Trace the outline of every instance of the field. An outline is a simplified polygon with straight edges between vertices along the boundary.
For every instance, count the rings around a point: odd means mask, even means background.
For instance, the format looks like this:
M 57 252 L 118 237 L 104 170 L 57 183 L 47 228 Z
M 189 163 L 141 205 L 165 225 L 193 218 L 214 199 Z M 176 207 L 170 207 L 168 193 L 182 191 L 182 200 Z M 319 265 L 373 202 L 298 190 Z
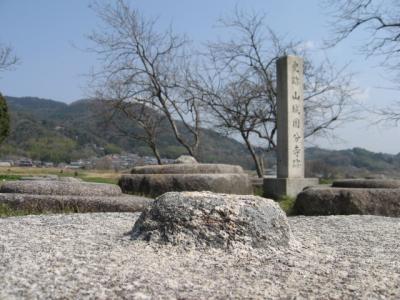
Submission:
M 65 176 L 76 177 L 80 178 L 85 181 L 90 182 L 109 183 L 116 184 L 118 180 L 122 173 L 118 172 L 110 171 L 90 170 L 86 170 L 78 169 L 80 170 L 64 169 L 55 168 L 15 167 L 0 167 L 0 180 L 17 180 L 25 176 L 37 176 L 52 175 Z

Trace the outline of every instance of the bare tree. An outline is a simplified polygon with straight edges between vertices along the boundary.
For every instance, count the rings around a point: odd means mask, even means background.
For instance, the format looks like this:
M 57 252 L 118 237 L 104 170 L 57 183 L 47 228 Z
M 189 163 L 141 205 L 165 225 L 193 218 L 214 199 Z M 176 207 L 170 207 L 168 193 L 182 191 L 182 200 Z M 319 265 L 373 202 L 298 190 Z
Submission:
M 11 47 L 2 45 L 0 43 L 0 72 L 2 72 L 8 70 L 9 70 L 18 63 L 18 59 L 13 52 L 13 50 Z
M 145 107 L 154 107 L 164 115 L 172 130 L 176 139 L 187 151 L 191 155 L 196 157 L 200 139 L 200 117 L 199 108 L 195 100 L 187 89 L 185 84 L 190 58 L 187 54 L 187 39 L 173 34 L 171 29 L 161 33 L 155 30 L 156 20 L 147 20 L 141 16 L 139 12 L 129 7 L 125 1 L 118 0 L 112 5 L 95 5 L 95 10 L 106 26 L 100 31 L 92 33 L 88 38 L 96 44 L 94 50 L 104 63 L 100 71 L 93 74 L 95 90 L 109 86 L 106 82 L 111 82 L 122 87 L 126 91 L 124 99 L 129 102 L 141 104 Z
M 356 30 L 364 30 L 368 33 L 368 37 L 361 50 L 368 55 L 383 55 L 385 60 L 391 64 L 391 67 L 397 68 L 399 66 L 400 44 L 400 2 L 392 0 L 326 0 L 327 4 L 331 9 L 331 14 L 333 17 L 333 21 L 331 25 L 333 30 L 334 36 L 327 44 L 332 46 L 337 44 L 348 37 Z
M 150 148 L 157 160 L 158 164 L 162 164 L 161 157 L 158 148 L 158 137 L 163 125 L 166 121 L 163 113 L 159 111 L 155 105 L 150 101 L 139 102 L 133 101 L 129 98 L 130 92 L 129 87 L 119 82 L 107 81 L 105 86 L 97 89 L 94 98 L 95 105 L 92 109 L 98 114 L 100 113 L 104 122 L 104 126 L 115 130 L 122 135 L 145 143 Z
M 254 143 L 258 139 L 267 151 L 275 150 L 276 143 L 276 73 L 275 62 L 281 55 L 294 54 L 305 57 L 305 124 L 307 137 L 319 134 L 327 134 L 334 126 L 348 118 L 347 109 L 351 103 L 353 90 L 351 83 L 351 75 L 345 74 L 343 69 L 338 71 L 332 65 L 327 62 L 317 65 L 310 60 L 299 42 L 286 42 L 265 25 L 264 16 L 252 15 L 237 11 L 233 18 L 221 20 L 222 25 L 233 30 L 234 34 L 232 38 L 209 44 L 204 66 L 197 76 L 191 83 L 198 91 L 197 97 L 212 115 L 217 128 L 230 133 L 236 133 L 240 135 L 247 147 L 254 161 L 258 176 L 263 177 L 262 163 L 256 154 Z
M 328 46 L 333 47 L 351 35 L 356 31 L 363 31 L 367 34 L 367 38 L 362 45 L 361 50 L 367 57 L 374 56 L 382 58 L 382 65 L 386 67 L 388 71 L 394 75 L 394 80 L 395 88 L 400 89 L 398 82 L 400 75 L 399 69 L 400 65 L 400 2 L 395 0 L 326 0 L 328 6 L 331 10 L 330 14 L 332 15 L 333 19 L 331 26 L 333 30 L 333 38 L 326 42 Z M 388 122 L 397 126 L 400 121 L 400 100 L 387 107 L 368 109 L 379 116 L 378 122 Z
M 153 154 L 157 158 L 157 163 L 161 165 L 162 161 L 158 146 L 158 140 L 160 132 L 163 128 L 162 125 L 165 124 L 165 117 L 163 115 L 152 108 L 140 103 L 133 103 L 111 100 L 103 101 L 109 109 L 107 110 L 106 123 L 105 125 L 111 127 L 124 136 L 143 142 L 150 148 Z M 140 129 L 126 127 L 122 123 L 120 117 L 122 117 L 134 124 Z

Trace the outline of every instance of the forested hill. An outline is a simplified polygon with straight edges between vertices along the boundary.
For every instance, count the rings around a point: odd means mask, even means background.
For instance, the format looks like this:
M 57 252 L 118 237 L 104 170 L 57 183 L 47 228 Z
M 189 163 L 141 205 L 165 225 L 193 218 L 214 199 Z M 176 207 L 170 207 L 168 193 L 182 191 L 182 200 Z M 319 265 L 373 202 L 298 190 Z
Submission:
M 81 100 L 68 104 L 51 100 L 28 97 L 6 97 L 12 120 L 10 136 L 1 147 L 1 154 L 16 154 L 46 161 L 61 162 L 94 156 L 99 156 L 112 153 L 127 152 L 137 153 L 141 155 L 152 155 L 150 149 L 143 143 L 122 134 L 106 126 L 104 119 L 98 111 L 94 101 Z M 201 136 L 201 144 L 200 153 L 202 162 L 218 162 L 240 164 L 247 168 L 252 168 L 253 165 L 244 145 L 233 139 L 225 137 L 211 130 L 204 129 Z M 176 141 L 169 127 L 165 126 L 160 136 L 159 144 L 161 155 L 166 158 L 174 158 L 186 152 Z M 120 124 L 129 132 L 138 130 L 135 124 L 126 119 L 121 119 Z

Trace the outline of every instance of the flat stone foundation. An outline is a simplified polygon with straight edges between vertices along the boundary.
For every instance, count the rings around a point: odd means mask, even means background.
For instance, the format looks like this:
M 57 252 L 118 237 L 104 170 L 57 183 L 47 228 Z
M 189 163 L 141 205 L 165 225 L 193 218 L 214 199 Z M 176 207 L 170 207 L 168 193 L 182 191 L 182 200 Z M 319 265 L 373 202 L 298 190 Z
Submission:
M 24 181 L 11 181 L 3 183 L 0 187 L 0 193 L 17 193 L 26 194 L 49 195 L 59 195 L 90 196 L 112 196 L 110 197 L 122 196 L 121 188 L 114 184 L 95 183 L 83 182 L 73 182 L 54 180 L 26 180 Z
M 275 199 L 286 195 L 291 197 L 295 197 L 306 187 L 318 185 L 319 181 L 318 178 L 264 178 L 263 189 L 264 187 L 264 196 L 269 197 L 275 198 Z
M 400 217 L 400 189 L 386 188 L 343 188 L 325 187 L 323 188 L 309 188 L 299 194 L 296 200 L 294 208 L 295 214 L 312 216 L 319 215 L 351 215 L 355 214 L 362 215 L 376 215 L 394 217 Z
M 168 164 L 166 165 L 158 165 L 142 166 L 133 168 L 131 172 L 133 174 L 240 174 L 245 174 L 242 167 L 236 165 L 218 164 Z
M 9 209 L 16 210 L 21 210 L 27 213 L 54 213 L 77 212 L 83 213 L 92 212 L 139 212 L 144 210 L 153 200 L 149 198 L 128 195 L 116 196 L 99 196 L 53 195 L 38 195 L 14 193 L 0 193 L 0 205 L 6 205 Z
M 125 175 L 121 177 L 118 183 L 124 193 L 136 193 L 148 196 L 155 197 L 159 196 L 167 192 L 174 191 L 209 191 L 217 193 L 238 194 L 252 194 L 253 190 L 251 182 L 246 174 L 134 174 L 130 175 Z
M 337 180 L 332 183 L 332 187 L 351 188 L 390 188 L 388 189 L 400 188 L 400 180 L 384 179 L 346 179 L 342 180 Z

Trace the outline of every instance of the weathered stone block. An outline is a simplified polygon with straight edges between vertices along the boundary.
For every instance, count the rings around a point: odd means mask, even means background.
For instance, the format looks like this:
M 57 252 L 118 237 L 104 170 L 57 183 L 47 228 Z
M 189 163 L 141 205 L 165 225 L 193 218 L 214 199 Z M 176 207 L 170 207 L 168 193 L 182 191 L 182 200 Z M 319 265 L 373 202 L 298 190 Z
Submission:
M 134 239 L 146 240 L 152 242 L 201 248 L 209 247 L 227 249 L 244 248 L 287 248 L 293 239 L 286 215 L 274 201 L 259 197 L 247 195 L 243 196 L 237 195 L 216 194 L 207 192 L 170 192 L 159 197 L 143 212 L 134 226 L 131 234 Z

